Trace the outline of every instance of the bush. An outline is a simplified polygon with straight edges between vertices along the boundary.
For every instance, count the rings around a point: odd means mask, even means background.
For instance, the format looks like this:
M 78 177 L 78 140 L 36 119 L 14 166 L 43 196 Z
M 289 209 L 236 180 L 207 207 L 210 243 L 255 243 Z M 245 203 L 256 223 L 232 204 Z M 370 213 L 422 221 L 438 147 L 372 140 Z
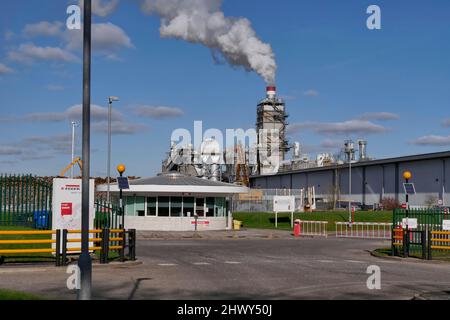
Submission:
M 388 211 L 396 209 L 401 208 L 401 206 L 399 202 L 396 199 L 392 198 L 383 198 L 381 202 L 382 210 L 388 210 Z

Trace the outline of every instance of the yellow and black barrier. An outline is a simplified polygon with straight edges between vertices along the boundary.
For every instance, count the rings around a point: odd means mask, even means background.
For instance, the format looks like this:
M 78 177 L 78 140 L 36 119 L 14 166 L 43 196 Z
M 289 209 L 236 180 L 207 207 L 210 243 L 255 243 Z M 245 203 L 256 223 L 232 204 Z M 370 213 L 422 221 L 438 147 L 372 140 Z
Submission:
M 429 231 L 428 236 L 428 260 L 432 260 L 432 251 L 435 250 L 446 251 L 450 251 L 450 231 Z
M 20 240 L 10 239 L 0 240 L 0 255 L 21 254 L 49 253 L 55 255 L 56 266 L 63 266 L 67 264 L 67 256 L 81 251 L 81 230 L 51 230 L 47 231 L 0 231 L 0 236 L 34 236 L 51 235 L 53 239 L 32 239 Z M 136 258 L 136 230 L 112 229 L 97 229 L 93 230 L 89 230 L 89 243 L 94 244 L 89 247 L 89 251 L 100 251 L 100 264 L 108 264 L 110 251 L 118 251 L 121 262 L 125 261 L 125 249 L 128 248 L 128 259 L 134 261 Z M 43 244 L 51 244 L 52 248 L 43 248 L 37 249 L 32 247 L 20 249 L 2 249 L 2 245 L 41 245 Z M 69 234 L 79 234 L 80 238 L 68 237 Z M 79 244 L 79 247 L 68 244 Z

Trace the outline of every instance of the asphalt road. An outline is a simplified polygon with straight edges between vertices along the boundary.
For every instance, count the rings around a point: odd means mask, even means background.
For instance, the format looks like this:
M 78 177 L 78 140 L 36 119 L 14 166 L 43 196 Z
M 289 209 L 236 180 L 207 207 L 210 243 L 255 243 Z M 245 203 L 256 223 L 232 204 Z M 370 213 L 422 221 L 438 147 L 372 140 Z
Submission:
M 431 291 L 450 290 L 450 265 L 407 260 L 388 260 L 372 257 L 367 250 L 389 246 L 389 242 L 381 241 L 338 239 L 334 238 L 322 239 L 311 239 L 233 240 L 139 240 L 138 245 L 138 257 L 144 264 L 131 267 L 107 267 L 95 268 L 93 277 L 94 297 L 98 299 L 283 299 L 412 299 L 414 295 Z M 15 271 L 10 268 L 4 269 L 0 268 L 0 288 L 8 288 L 36 293 L 55 298 L 73 299 L 76 295 L 65 288 L 67 276 L 64 269 L 52 269 L 52 271 Z M 365 284 L 369 276 L 366 272 L 370 265 L 380 266 L 381 272 L 381 290 L 369 290 Z

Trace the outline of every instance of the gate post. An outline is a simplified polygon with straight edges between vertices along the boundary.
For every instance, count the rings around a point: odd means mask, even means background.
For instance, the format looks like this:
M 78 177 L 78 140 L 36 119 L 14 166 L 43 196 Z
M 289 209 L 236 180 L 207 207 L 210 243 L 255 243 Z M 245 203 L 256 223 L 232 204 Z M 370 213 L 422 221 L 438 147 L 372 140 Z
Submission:
M 421 236 L 422 252 L 422 259 L 425 260 L 427 259 L 427 254 L 426 237 L 426 231 L 421 231 Z
M 61 258 L 62 262 L 62 266 L 65 266 L 67 263 L 67 258 L 66 260 L 67 254 L 67 238 L 68 230 L 66 229 L 63 230 L 62 243 L 62 256 Z
M 428 239 L 427 243 L 428 245 L 427 244 L 428 254 L 428 260 L 432 260 L 432 231 L 428 231 Z
M 403 257 L 406 258 L 409 256 L 409 234 L 408 230 L 405 230 L 403 236 Z
M 62 265 L 61 258 L 61 230 L 57 229 L 59 230 L 56 230 L 56 241 L 55 250 L 56 266 L 58 267 Z

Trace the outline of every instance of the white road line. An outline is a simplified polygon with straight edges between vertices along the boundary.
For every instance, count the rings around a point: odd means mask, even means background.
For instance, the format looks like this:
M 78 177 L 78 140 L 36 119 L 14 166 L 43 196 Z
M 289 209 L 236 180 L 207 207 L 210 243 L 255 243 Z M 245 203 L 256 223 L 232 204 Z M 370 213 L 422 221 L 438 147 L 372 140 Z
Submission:
M 318 260 L 318 262 L 323 263 L 334 263 L 334 261 L 330 260 Z
M 241 264 L 241 262 L 231 261 L 225 261 L 225 264 Z
M 195 263 L 192 264 L 194 265 L 200 266 L 205 265 L 212 265 L 210 263 L 204 262 L 197 262 Z
M 345 260 L 346 262 L 351 263 L 363 264 L 367 262 L 365 262 L 356 260 Z
M 160 263 L 162 264 L 158 264 L 158 266 L 167 266 L 165 267 L 173 266 L 177 266 L 177 264 L 167 263 Z

